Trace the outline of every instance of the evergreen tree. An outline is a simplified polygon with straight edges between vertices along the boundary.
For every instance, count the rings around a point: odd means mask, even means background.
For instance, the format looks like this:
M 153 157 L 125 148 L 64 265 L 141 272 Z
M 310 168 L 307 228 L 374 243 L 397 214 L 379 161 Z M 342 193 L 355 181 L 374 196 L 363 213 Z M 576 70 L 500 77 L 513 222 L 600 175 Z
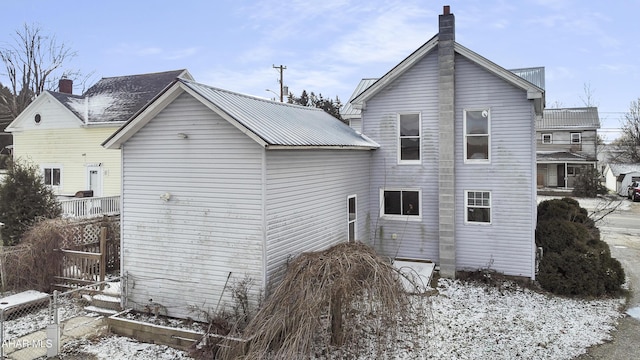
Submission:
M 15 245 L 19 243 L 22 236 L 31 226 L 41 219 L 58 217 L 61 213 L 61 208 L 51 188 L 45 185 L 37 167 L 20 160 L 16 160 L 9 163 L 5 179 L 0 184 L 0 220 L 4 225 L 0 232 L 5 246 Z
M 290 93 L 288 99 L 288 103 L 304 106 L 311 107 L 319 108 L 323 110 L 334 117 L 344 122 L 340 114 L 340 109 L 342 106 L 340 99 L 336 96 L 335 100 L 330 99 L 326 99 L 320 94 L 317 95 L 313 92 L 307 93 L 307 91 L 303 89 L 301 96 L 297 97 L 292 93 Z

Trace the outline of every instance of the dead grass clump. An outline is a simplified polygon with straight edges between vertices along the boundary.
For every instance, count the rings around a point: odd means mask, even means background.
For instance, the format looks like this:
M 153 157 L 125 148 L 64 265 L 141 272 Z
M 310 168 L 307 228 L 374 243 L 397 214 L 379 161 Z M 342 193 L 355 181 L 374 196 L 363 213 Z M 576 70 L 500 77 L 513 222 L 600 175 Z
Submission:
M 223 351 L 223 358 L 260 359 L 264 358 L 285 359 L 308 358 L 316 352 L 328 352 L 339 349 L 367 346 L 358 342 L 375 337 L 378 348 L 384 350 L 393 345 L 398 322 L 410 313 L 411 304 L 410 297 L 405 291 L 399 274 L 389 261 L 377 255 L 372 248 L 361 243 L 343 243 L 323 251 L 300 254 L 289 266 L 282 281 L 275 289 L 264 305 L 248 325 L 243 336 L 249 342 L 236 345 L 229 343 L 229 350 Z
M 63 254 L 58 250 L 64 239 L 63 229 L 69 222 L 61 219 L 43 220 L 32 227 L 24 234 L 20 245 L 10 249 L 11 253 L 6 255 L 3 272 L 7 288 L 15 290 L 32 289 L 49 293 L 51 285 L 54 281 L 54 276 L 58 274 Z

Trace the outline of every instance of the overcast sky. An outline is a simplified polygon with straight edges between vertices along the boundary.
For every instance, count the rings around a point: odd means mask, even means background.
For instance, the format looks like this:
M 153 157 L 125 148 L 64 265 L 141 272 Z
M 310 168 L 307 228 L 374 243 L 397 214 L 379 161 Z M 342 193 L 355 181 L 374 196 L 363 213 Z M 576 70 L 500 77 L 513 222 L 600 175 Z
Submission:
M 356 1 L 338 0 L 304 1 L 296 0 L 136 1 L 0 0 L 0 44 L 12 43 L 15 32 L 26 24 L 37 26 L 78 53 L 69 66 L 91 75 L 89 86 L 100 78 L 187 68 L 198 82 L 238 92 L 267 97 L 275 97 L 268 89 L 279 92 L 278 71 L 273 66 L 285 65 L 284 82 L 294 94 L 299 95 L 303 89 L 346 102 L 361 78 L 380 77 L 437 33 L 438 19 L 444 5 L 449 5 L 456 18 L 456 41 L 507 69 L 544 66 L 546 73 L 546 106 L 579 107 L 585 105 L 585 85 L 590 89 L 593 103 L 598 106 L 602 124 L 601 134 L 611 139 L 630 103 L 640 97 L 640 27 L 638 19 L 640 0 L 609 1 L 593 0 L 464 0 L 448 1 L 378 0 Z M 0 75 L 0 82 L 6 83 L 6 78 Z

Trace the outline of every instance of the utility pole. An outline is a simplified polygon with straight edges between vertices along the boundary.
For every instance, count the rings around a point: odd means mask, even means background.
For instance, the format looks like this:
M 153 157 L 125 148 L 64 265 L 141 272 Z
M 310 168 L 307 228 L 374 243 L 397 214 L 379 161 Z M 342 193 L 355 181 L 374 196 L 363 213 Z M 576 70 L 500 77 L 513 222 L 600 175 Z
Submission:
M 283 70 L 287 69 L 285 68 L 287 67 L 282 65 L 278 66 L 273 65 L 274 70 L 275 69 L 278 69 L 280 73 L 279 84 L 280 82 L 280 102 L 283 102 L 284 89 L 283 80 Z

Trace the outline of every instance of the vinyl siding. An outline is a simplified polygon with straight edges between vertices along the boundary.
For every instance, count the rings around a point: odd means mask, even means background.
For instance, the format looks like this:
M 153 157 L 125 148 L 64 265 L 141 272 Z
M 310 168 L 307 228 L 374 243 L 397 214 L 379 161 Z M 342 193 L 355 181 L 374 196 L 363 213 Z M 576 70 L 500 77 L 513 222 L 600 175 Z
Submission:
M 372 243 L 381 253 L 391 256 L 438 260 L 438 129 L 438 74 L 437 53 L 433 52 L 424 58 L 381 92 L 368 101 L 363 116 L 363 132 L 382 146 L 373 155 L 371 168 L 370 189 L 370 204 L 372 220 Z M 422 222 L 413 221 L 389 220 L 380 218 L 380 190 L 384 188 L 421 188 Z M 397 159 L 397 115 L 406 112 L 421 112 L 421 136 L 422 140 L 421 155 L 421 165 L 399 165 Z
M 533 255 L 534 251 L 535 211 L 535 150 L 533 110 L 532 103 L 526 99 L 526 91 L 514 87 L 461 56 L 457 56 L 455 73 L 456 145 L 456 228 L 457 268 L 462 269 L 490 268 L 509 275 L 534 277 Z M 491 164 L 465 164 L 463 160 L 463 113 L 465 109 L 490 108 Z M 491 191 L 492 224 L 464 224 L 464 194 L 466 190 Z
M 113 196 L 120 195 L 121 175 L 121 158 L 119 150 L 108 150 L 102 147 L 101 143 L 119 127 L 101 127 L 83 128 L 78 123 L 75 127 L 65 128 L 41 128 L 14 132 L 14 157 L 28 159 L 38 166 L 55 164 L 62 166 L 62 173 L 61 186 L 55 190 L 58 195 L 74 195 L 77 191 L 86 190 L 88 186 L 87 175 L 87 165 L 101 164 L 103 187 L 103 196 Z M 43 111 L 43 122 L 55 120 L 45 116 Z
M 369 199 L 367 177 L 369 173 L 369 162 L 372 151 L 328 150 L 277 150 L 267 152 L 267 234 L 268 238 L 267 253 L 269 278 L 273 281 L 279 280 L 283 272 L 287 260 L 302 252 L 321 250 L 334 244 L 347 241 L 347 199 L 349 195 L 357 195 L 357 240 L 368 241 Z
M 461 269 L 491 268 L 508 274 L 533 277 L 534 232 L 535 228 L 535 154 L 533 105 L 526 97 L 526 92 L 511 85 L 461 56 L 456 54 L 455 75 L 456 86 L 455 93 L 455 126 L 456 230 L 456 268 Z M 439 262 L 438 235 L 438 72 L 437 53 L 433 52 L 427 55 L 385 89 L 367 101 L 366 109 L 363 113 L 363 132 L 382 146 L 372 156 L 370 197 L 372 242 L 380 252 L 389 256 L 420 258 Z M 464 108 L 491 108 L 491 165 L 464 164 L 462 125 Z M 397 161 L 397 113 L 420 112 L 422 119 L 421 165 L 399 165 Z M 421 189 L 421 221 L 388 220 L 380 217 L 380 189 Z M 493 224 L 486 226 L 464 224 L 464 190 L 478 190 L 491 191 Z
M 166 308 L 168 315 L 179 317 L 196 317 L 190 307 L 213 312 L 219 299 L 225 304 L 231 302 L 229 286 L 247 276 L 254 282 L 249 295 L 256 299 L 262 287 L 263 261 L 262 155 L 264 150 L 248 137 L 185 92 L 162 111 L 128 141 L 123 148 L 124 166 L 122 226 L 123 252 L 123 271 L 129 275 L 128 305 L 141 310 L 152 299 Z M 170 194 L 170 200 L 165 202 L 161 199 L 161 194 Z M 181 138 L 178 133 L 188 134 L 188 139 Z

